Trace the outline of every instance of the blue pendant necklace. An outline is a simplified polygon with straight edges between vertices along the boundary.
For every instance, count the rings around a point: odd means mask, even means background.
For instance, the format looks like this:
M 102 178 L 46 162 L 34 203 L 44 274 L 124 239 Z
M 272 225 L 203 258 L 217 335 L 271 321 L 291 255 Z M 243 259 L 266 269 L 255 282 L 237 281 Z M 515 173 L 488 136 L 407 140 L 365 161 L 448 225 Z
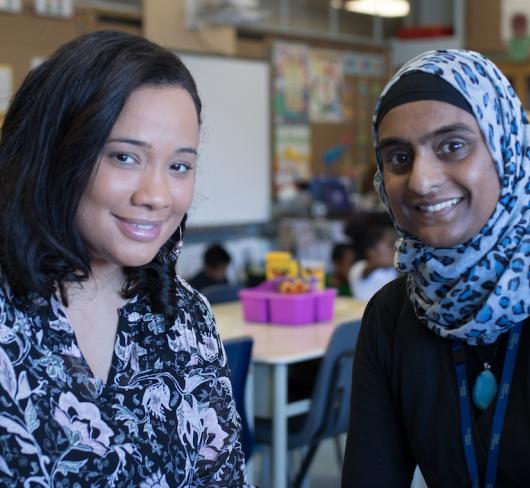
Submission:
M 498 340 L 495 346 L 495 348 L 489 361 L 485 361 L 482 357 L 479 350 L 479 346 L 476 346 L 476 350 L 483 364 L 484 370 L 476 377 L 472 390 L 472 399 L 475 406 L 481 410 L 486 410 L 495 398 L 498 390 L 498 384 L 494 375 L 491 371 L 491 364 L 496 354 L 499 342 L 501 342 Z

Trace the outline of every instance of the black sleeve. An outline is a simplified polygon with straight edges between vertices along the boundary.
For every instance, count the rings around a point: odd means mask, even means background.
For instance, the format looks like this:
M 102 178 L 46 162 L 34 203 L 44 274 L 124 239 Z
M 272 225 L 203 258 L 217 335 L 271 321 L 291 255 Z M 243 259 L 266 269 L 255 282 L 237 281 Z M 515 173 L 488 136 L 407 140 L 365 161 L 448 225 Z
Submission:
M 370 301 L 364 315 L 356 351 L 353 369 L 350 421 L 343 468 L 342 487 L 398 488 L 410 486 L 415 465 L 404 431 L 401 415 L 393 394 L 392 386 L 396 373 L 393 369 L 393 349 L 395 332 L 400 310 L 399 301 L 393 292 L 397 289 L 394 283 L 386 287 Z

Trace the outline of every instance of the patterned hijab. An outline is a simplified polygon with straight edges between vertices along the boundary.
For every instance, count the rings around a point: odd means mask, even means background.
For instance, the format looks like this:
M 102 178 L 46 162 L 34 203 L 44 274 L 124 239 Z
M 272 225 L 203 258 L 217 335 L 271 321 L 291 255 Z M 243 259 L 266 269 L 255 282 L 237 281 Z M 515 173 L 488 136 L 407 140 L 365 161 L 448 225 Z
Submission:
M 501 183 L 501 195 L 492 215 L 484 227 L 469 241 L 451 248 L 436 248 L 427 245 L 399 227 L 390 210 L 384 185 L 382 164 L 379 160 L 374 182 L 380 196 L 393 218 L 400 237 L 396 245 L 396 268 L 401 272 L 408 273 L 408 293 L 418 318 L 437 334 L 443 337 L 463 340 L 472 345 L 492 343 L 501 334 L 530 316 L 530 127 L 524 110 L 512 87 L 496 66 L 485 57 L 475 52 L 460 50 L 442 50 L 427 52 L 413 59 L 400 69 L 383 90 L 381 98 L 401 77 L 418 70 L 441 78 L 452 85 L 469 103 L 492 156 Z M 374 124 L 381 106 L 380 98 L 375 110 Z M 377 152 L 377 129 L 374 125 L 374 142 Z

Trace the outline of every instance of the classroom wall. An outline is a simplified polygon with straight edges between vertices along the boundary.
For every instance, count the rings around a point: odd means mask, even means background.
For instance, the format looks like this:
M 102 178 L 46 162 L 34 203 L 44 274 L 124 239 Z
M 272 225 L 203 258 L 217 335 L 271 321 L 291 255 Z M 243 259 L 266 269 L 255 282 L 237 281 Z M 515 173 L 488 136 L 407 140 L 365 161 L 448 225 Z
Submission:
M 505 47 L 501 37 L 501 0 L 467 0 L 466 5 L 466 48 L 481 52 L 487 55 L 492 55 L 505 52 Z
M 17 88 L 30 69 L 34 60 L 48 56 L 60 45 L 72 39 L 79 34 L 79 24 L 76 18 L 55 18 L 41 17 L 29 14 L 12 14 L 0 12 L 0 63 L 10 65 L 13 70 L 13 90 Z
M 167 47 L 184 51 L 218 53 L 229 55 L 234 55 L 237 49 L 236 44 L 236 32 L 233 27 L 217 26 L 199 26 L 189 29 L 186 20 L 186 0 L 156 0 L 156 1 L 143 1 L 143 35 L 148 38 Z

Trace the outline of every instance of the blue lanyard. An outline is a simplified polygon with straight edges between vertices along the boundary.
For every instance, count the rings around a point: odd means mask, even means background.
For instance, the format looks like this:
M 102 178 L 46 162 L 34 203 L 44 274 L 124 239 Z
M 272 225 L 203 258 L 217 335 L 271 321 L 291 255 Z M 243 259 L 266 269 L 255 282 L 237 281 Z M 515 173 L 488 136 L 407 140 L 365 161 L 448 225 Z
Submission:
M 486 488 L 494 488 L 500 448 L 500 442 L 511 382 L 519 343 L 521 323 L 511 329 L 503 367 L 502 379 L 497 398 L 489 445 L 484 486 Z M 467 466 L 472 488 L 480 488 L 479 476 L 473 440 L 470 403 L 465 362 L 464 347 L 463 343 L 459 341 L 453 341 L 452 346 L 453 361 L 458 383 L 459 402 L 461 422 L 461 431 Z

